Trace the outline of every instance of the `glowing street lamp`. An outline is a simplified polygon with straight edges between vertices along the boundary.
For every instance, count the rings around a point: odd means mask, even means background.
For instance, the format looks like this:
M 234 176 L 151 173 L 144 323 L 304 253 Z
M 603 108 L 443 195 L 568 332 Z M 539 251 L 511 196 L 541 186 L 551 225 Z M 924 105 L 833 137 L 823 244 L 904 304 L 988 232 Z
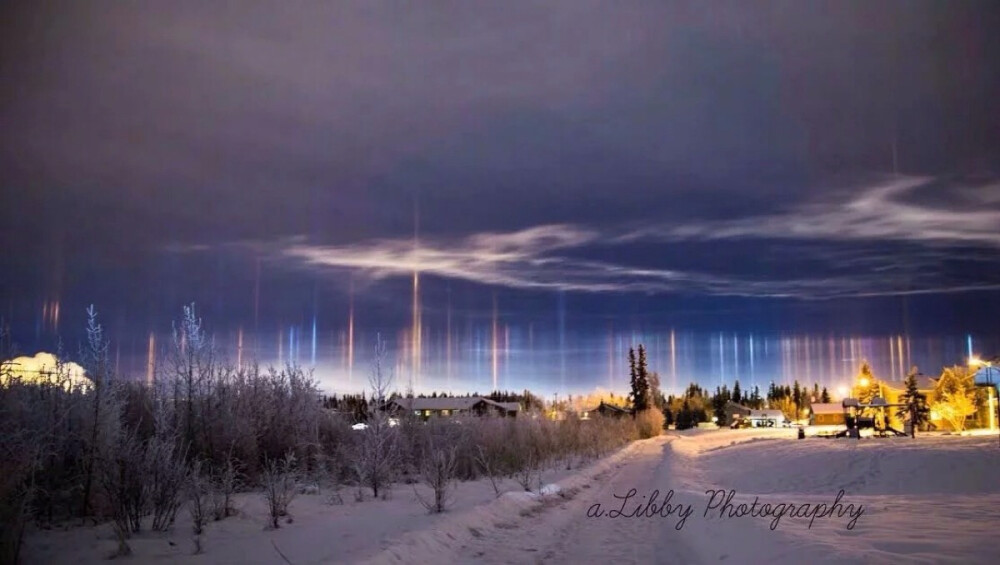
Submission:
M 868 378 L 864 377 L 859 378 L 859 383 L 861 387 L 865 387 L 869 386 L 870 382 Z
M 987 378 L 988 384 L 992 384 L 992 371 L 994 367 L 994 361 L 985 361 L 977 356 L 970 356 L 968 360 L 968 365 L 971 367 L 985 367 L 987 374 Z

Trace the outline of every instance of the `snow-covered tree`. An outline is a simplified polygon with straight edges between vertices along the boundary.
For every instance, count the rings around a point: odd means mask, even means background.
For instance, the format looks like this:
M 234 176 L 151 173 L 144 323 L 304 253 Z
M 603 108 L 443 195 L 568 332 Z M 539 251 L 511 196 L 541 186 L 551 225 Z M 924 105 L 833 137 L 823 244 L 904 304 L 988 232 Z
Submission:
M 939 414 L 941 418 L 949 423 L 954 431 L 964 430 L 966 418 L 976 412 L 976 391 L 974 381 L 974 373 L 964 366 L 955 366 L 948 368 L 944 368 L 934 390 L 934 399 L 931 405 L 931 409 Z
M 365 428 L 362 432 L 355 467 L 359 482 L 372 489 L 373 495 L 377 498 L 380 492 L 390 485 L 399 455 L 396 430 L 391 424 L 387 404 L 393 379 L 388 361 L 386 345 L 380 334 L 377 335 L 369 378 L 372 401 L 369 405 L 369 412 Z

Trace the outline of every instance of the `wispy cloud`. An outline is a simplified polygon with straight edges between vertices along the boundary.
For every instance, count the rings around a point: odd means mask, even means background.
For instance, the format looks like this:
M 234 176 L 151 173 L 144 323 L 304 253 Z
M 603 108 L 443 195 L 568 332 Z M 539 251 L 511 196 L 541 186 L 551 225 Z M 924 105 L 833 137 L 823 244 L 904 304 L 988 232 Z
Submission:
M 992 186 L 967 195 L 975 199 L 974 208 L 956 209 L 917 202 L 913 195 L 918 189 L 930 186 L 934 179 L 919 177 L 899 177 L 862 189 L 843 201 L 806 204 L 783 213 L 721 221 L 688 223 L 677 226 L 649 226 L 619 236 L 618 241 L 651 239 L 682 240 L 688 239 L 709 240 L 755 237 L 774 239 L 807 239 L 829 241 L 882 240 L 913 242 L 935 245 L 980 245 L 1000 248 L 1000 210 L 988 208 L 997 198 Z
M 779 214 L 731 220 L 647 226 L 628 230 L 593 229 L 570 224 L 548 224 L 515 231 L 478 233 L 457 238 L 387 239 L 344 245 L 314 245 L 299 239 L 281 247 L 280 255 L 314 267 L 341 268 L 364 272 L 375 278 L 421 273 L 501 287 L 594 292 L 683 292 L 716 295 L 813 298 L 959 292 L 1000 289 L 1000 277 L 968 280 L 941 272 L 945 260 L 980 261 L 1000 247 L 1000 211 L 985 207 L 989 197 L 985 195 L 982 208 L 961 210 L 938 208 L 915 202 L 914 191 L 929 184 L 929 179 L 903 178 L 864 188 L 842 202 L 808 203 Z M 724 240 L 802 241 L 810 247 L 797 250 L 800 256 L 786 258 L 789 262 L 824 245 L 839 245 L 822 251 L 826 267 L 797 277 L 785 276 L 789 269 L 775 269 L 781 276 L 748 273 L 633 266 L 626 258 L 600 261 L 585 258 L 595 247 L 627 249 L 632 244 L 652 244 L 665 247 Z M 896 255 L 885 243 L 906 244 Z

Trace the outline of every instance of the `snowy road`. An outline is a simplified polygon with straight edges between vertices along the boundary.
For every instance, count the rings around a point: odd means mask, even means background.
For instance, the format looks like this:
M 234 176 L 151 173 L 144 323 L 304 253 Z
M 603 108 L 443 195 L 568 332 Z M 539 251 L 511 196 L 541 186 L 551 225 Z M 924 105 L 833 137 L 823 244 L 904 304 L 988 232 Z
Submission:
M 651 492 L 656 486 L 669 484 L 670 456 L 666 447 L 670 440 L 664 437 L 641 445 L 611 469 L 597 476 L 569 499 L 558 498 L 539 507 L 539 511 L 507 527 L 477 539 L 461 551 L 460 562 L 497 563 L 550 562 L 683 563 L 698 562 L 697 558 L 682 541 L 683 533 L 673 530 L 678 518 L 587 518 L 588 510 L 596 503 L 606 504 L 609 511 L 622 503 L 614 498 L 615 494 L 623 496 L 633 487 L 639 492 Z
M 918 469 L 962 457 L 991 466 L 997 461 L 997 453 L 965 442 L 876 444 L 799 442 L 782 439 L 733 447 L 728 431 L 702 438 L 666 436 L 638 443 L 604 472 L 587 475 L 562 497 L 550 497 L 513 520 L 497 522 L 460 545 L 456 561 L 462 563 L 721 563 L 725 562 L 812 563 L 842 563 L 846 560 L 879 563 L 991 562 L 992 526 L 1000 517 L 1000 493 L 987 483 L 973 484 L 972 491 L 942 492 L 933 476 L 900 482 L 880 467 L 919 456 Z M 820 517 L 810 529 L 807 518 L 785 515 L 776 529 L 769 529 L 771 517 L 719 517 L 717 510 L 704 515 L 710 498 L 705 489 L 735 487 L 769 478 L 777 487 L 739 493 L 734 502 L 764 501 L 815 505 L 833 503 L 837 490 L 848 486 L 844 504 L 864 505 L 865 514 L 859 514 L 854 528 L 847 527 L 852 515 Z M 857 464 L 820 486 L 809 484 L 842 455 Z M 643 498 L 659 490 L 657 506 L 646 509 Z M 956 489 L 969 489 L 969 481 L 955 481 Z M 622 498 L 634 488 L 635 494 L 624 507 Z M 601 504 L 602 517 L 587 517 L 596 512 L 595 504 Z M 671 489 L 670 507 L 661 506 Z M 645 515 L 631 518 L 638 506 Z M 685 510 L 690 513 L 677 530 Z

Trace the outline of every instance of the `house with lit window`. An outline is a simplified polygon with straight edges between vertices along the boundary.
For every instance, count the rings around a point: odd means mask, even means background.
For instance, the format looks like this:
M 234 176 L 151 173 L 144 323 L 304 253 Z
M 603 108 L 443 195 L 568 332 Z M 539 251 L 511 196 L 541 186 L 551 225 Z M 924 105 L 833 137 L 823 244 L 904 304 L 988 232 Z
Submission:
M 419 398 L 396 398 L 390 404 L 395 410 L 410 413 L 425 420 L 433 418 L 452 417 L 463 415 L 482 416 L 516 416 L 521 408 L 518 402 L 496 402 L 490 399 L 481 397 L 445 397 Z
M 809 424 L 813 426 L 822 426 L 826 425 L 845 426 L 845 411 L 842 403 L 812 403 L 809 409 Z
M 627 409 L 602 401 L 596 406 L 590 409 L 582 410 L 579 414 L 579 418 L 582 420 L 589 420 L 599 416 L 622 417 L 631 413 Z

